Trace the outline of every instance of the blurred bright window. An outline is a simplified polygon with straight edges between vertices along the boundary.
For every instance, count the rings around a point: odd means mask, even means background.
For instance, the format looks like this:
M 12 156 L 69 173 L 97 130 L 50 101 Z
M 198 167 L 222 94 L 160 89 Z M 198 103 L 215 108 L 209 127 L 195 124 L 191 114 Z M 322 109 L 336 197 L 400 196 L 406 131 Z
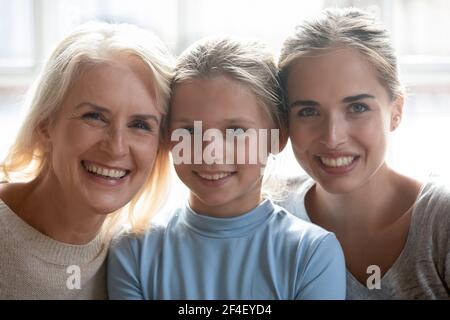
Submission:
M 178 54 L 194 41 L 205 36 L 216 34 L 231 34 L 261 39 L 269 44 L 276 55 L 282 45 L 283 40 L 301 20 L 312 17 L 325 7 L 344 7 L 353 6 L 367 9 L 382 19 L 392 35 L 393 42 L 399 55 L 402 80 L 408 91 L 403 122 L 394 136 L 388 158 L 389 163 L 400 171 L 418 177 L 424 177 L 432 172 L 450 175 L 450 153 L 444 142 L 450 135 L 450 109 L 447 104 L 450 99 L 450 43 L 447 39 L 450 31 L 450 1 L 445 0 L 285 0 L 80 0 L 0 0 L 0 157 L 3 157 L 17 129 L 22 95 L 35 77 L 45 58 L 60 39 L 75 26 L 89 20 L 98 20 L 133 23 L 152 31 L 165 41 L 174 54 Z M 294 168 L 298 169 L 291 153 L 285 152 L 290 166 L 284 166 L 285 173 L 290 174 Z
M 33 24 L 34 20 L 33 9 L 33 0 L 0 0 L 0 70 L 7 68 L 22 68 L 31 67 L 34 62 L 34 47 Z

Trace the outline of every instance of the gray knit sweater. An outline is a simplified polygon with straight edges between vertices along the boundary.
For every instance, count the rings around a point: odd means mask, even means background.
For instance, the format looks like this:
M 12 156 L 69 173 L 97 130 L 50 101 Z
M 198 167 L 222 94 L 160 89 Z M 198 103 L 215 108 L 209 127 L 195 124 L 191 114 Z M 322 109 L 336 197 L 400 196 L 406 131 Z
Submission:
M 413 209 L 410 227 L 406 243 L 400 255 L 392 266 L 381 279 L 381 288 L 369 289 L 365 284 L 361 284 L 351 273 L 347 271 L 347 299 L 450 299 L 450 189 L 442 184 L 430 180 L 423 187 Z M 305 220 L 310 221 L 304 202 L 307 191 L 314 185 L 314 181 L 305 177 L 299 177 L 289 182 L 289 195 L 287 199 L 279 204 L 295 215 Z
M 0 299 L 106 299 L 105 259 L 107 254 L 108 244 L 100 234 L 93 240 L 85 245 L 71 245 L 56 241 L 39 232 L 17 216 L 4 202 L 0 200 Z

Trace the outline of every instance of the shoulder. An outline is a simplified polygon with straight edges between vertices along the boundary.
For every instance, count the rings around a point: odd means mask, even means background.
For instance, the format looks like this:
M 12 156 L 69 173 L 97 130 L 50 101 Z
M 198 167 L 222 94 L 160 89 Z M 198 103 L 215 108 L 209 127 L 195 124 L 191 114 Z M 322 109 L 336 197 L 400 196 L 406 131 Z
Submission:
M 445 222 L 450 224 L 450 187 L 448 184 L 438 181 L 433 181 L 425 184 L 416 204 L 416 210 L 422 211 L 422 214 L 425 214 L 431 221 L 435 221 L 441 224 Z
M 155 250 L 159 247 L 157 239 L 158 239 L 157 234 L 159 234 L 159 228 L 152 227 L 144 234 L 139 234 L 133 233 L 127 230 L 122 232 L 115 237 L 111 243 L 108 256 L 108 273 L 116 276 L 123 273 L 130 274 L 137 276 L 141 267 L 142 263 L 151 264 L 156 254 Z M 149 239 L 149 235 L 154 236 L 155 241 L 145 241 Z
M 16 211 L 15 209 L 23 203 L 33 188 L 33 182 L 26 183 L 0 183 L 0 201 L 7 205 L 12 211 Z
M 128 230 L 124 230 L 117 235 L 113 240 L 111 244 L 111 251 L 113 254 L 119 252 L 131 254 L 138 256 L 147 253 L 155 254 L 159 249 L 166 235 L 176 224 L 179 218 L 180 209 L 176 209 L 169 213 L 171 216 L 169 221 L 153 223 L 145 232 L 140 234 L 134 233 Z
M 280 206 L 284 208 L 291 213 L 300 218 L 304 220 L 309 221 L 310 220 L 306 211 L 304 204 L 304 199 L 306 194 L 313 186 L 315 182 L 312 179 L 305 175 L 289 178 L 286 182 L 286 191 L 284 195 L 281 199 L 277 199 L 276 203 Z
M 334 234 L 317 225 L 299 218 L 290 213 L 289 211 L 284 208 L 274 204 L 275 210 L 275 217 L 276 221 L 273 223 L 281 228 L 280 232 L 286 235 L 288 241 L 296 243 L 300 249 L 314 250 L 324 242 L 328 242 L 338 244 L 337 240 Z
M 430 197 L 430 202 L 434 203 L 434 204 L 447 209 L 450 208 L 450 184 L 446 183 L 442 181 L 437 180 L 428 183 L 425 185 L 423 195 Z
M 3 197 L 3 195 L 5 191 L 5 189 L 7 189 L 9 184 L 7 182 L 3 181 L 1 181 L 0 184 L 0 199 L 4 198 Z
M 414 206 L 413 217 L 414 224 L 411 224 L 412 232 L 419 235 L 420 237 L 430 239 L 435 244 L 440 247 L 445 246 L 450 246 L 450 189 L 448 184 L 437 181 L 432 181 L 426 183 L 422 189 L 420 194 Z
M 308 184 L 311 184 L 312 180 L 309 176 L 305 175 L 300 175 L 288 178 L 287 178 L 286 182 L 286 186 L 289 193 L 291 193 L 300 192 L 302 188 L 303 187 Z
M 282 241 L 273 241 L 278 248 L 279 253 L 285 260 L 287 255 L 292 258 L 291 263 L 296 270 L 302 270 L 298 274 L 298 280 L 297 285 L 313 282 L 317 279 L 321 278 L 318 283 L 322 281 L 331 281 L 330 289 L 339 292 L 345 292 L 345 260 L 342 248 L 334 233 L 328 231 L 317 225 L 300 219 L 294 216 L 281 207 L 277 213 L 280 220 L 284 220 L 283 236 L 279 237 Z
M 14 209 L 15 205 L 11 198 L 11 185 L 9 184 L 0 185 L 0 228 L 3 229 L 3 228 L 7 231 L 11 231 L 13 228 L 15 232 L 16 231 L 14 226 L 17 225 L 18 216 Z
M 9 204 L 13 199 L 14 194 L 20 193 L 20 190 L 17 190 L 19 184 L 13 183 L 0 183 L 0 201 Z
M 282 225 L 289 226 L 289 230 L 295 233 L 305 233 L 317 235 L 329 232 L 317 225 L 299 218 L 290 211 L 284 207 L 278 204 L 274 204 L 274 213 L 279 223 L 282 223 Z

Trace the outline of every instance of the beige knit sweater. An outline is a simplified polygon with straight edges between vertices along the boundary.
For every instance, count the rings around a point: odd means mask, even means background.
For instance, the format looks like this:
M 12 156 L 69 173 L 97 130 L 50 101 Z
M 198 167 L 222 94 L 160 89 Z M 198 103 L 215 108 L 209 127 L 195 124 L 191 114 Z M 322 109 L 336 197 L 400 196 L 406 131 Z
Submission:
M 56 241 L 42 234 L 18 217 L 4 202 L 0 200 L 0 299 L 107 299 L 106 289 L 105 260 L 108 248 L 108 242 L 100 235 L 86 245 L 71 245 Z

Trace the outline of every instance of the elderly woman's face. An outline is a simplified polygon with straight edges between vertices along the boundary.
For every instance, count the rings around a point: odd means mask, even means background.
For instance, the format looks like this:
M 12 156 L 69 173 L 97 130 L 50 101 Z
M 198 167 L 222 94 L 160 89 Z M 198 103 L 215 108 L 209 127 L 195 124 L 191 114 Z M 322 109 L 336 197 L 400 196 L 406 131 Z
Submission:
M 140 189 L 151 172 L 158 149 L 160 123 L 162 115 L 156 105 L 153 80 L 145 66 L 135 59 L 118 58 L 108 63 L 89 68 L 77 79 L 65 100 L 54 124 L 48 128 L 48 138 L 51 145 L 50 173 L 54 178 L 55 186 L 78 203 L 87 205 L 95 211 L 104 214 L 112 212 L 127 204 Z

